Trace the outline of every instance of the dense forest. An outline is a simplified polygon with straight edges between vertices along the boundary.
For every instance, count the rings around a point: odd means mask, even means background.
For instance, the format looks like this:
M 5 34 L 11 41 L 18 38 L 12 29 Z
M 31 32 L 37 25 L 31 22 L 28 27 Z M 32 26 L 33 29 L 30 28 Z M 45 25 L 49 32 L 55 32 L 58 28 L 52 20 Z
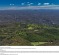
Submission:
M 5 46 L 44 46 L 49 45 L 47 46 L 52 45 L 59 45 L 59 26 L 55 25 L 49 26 L 49 25 L 35 24 L 31 24 L 30 22 L 30 24 L 18 22 L 14 22 L 16 23 L 12 23 L 1 25 L 0 26 L 0 45 Z

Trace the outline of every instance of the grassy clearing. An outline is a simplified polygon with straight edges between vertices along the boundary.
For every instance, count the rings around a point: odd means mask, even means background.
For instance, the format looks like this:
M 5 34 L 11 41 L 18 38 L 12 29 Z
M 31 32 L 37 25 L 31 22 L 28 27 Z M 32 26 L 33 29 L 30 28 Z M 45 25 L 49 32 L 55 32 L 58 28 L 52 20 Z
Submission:
M 32 42 L 30 43 L 34 46 L 36 46 L 48 43 L 49 42 Z

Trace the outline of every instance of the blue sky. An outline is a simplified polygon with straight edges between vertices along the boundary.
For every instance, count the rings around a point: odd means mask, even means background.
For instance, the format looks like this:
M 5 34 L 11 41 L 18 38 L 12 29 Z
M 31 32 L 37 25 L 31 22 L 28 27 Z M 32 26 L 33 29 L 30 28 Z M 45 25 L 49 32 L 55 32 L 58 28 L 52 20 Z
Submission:
M 22 9 L 59 9 L 59 0 L 0 0 L 0 10 L 11 9 L 19 9 L 17 10 Z M 40 7 L 41 5 L 43 7 Z M 47 5 L 49 6 L 44 6 Z M 37 7 L 38 5 L 39 7 Z M 30 6 L 32 7 L 29 7 Z M 34 6 L 36 7 L 33 7 Z M 20 9 L 20 7 L 21 7 L 21 8 Z
M 22 5 L 20 4 L 25 2 L 26 5 L 27 2 L 34 3 L 33 5 L 37 5 L 37 3 L 43 3 L 41 4 L 46 3 L 50 3 L 51 4 L 52 3 L 58 5 L 59 5 L 59 0 L 0 0 L 0 6 L 9 6 L 10 4 L 14 4 L 14 6 L 20 6 Z

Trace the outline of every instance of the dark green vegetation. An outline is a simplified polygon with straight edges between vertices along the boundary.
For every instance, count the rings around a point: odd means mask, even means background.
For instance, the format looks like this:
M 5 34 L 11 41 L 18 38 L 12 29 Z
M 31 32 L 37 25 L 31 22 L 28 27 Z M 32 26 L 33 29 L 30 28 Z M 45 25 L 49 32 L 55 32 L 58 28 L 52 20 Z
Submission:
M 0 10 L 0 46 L 3 46 L 1 45 L 6 46 L 6 45 L 9 46 L 47 46 L 45 45 L 49 46 L 53 46 L 51 45 L 55 46 L 55 45 L 59 46 L 59 10 L 50 10 L 46 9 L 48 10 L 42 9 L 44 10 L 40 9 L 42 10 L 2 10 L 4 11 Z
M 1 45 L 6 46 L 36 46 L 34 45 L 39 46 L 44 46 L 49 45 L 47 46 L 54 45 L 52 46 L 59 45 L 59 26 L 51 25 L 52 26 L 38 24 L 34 24 L 20 23 L 9 23 L 11 24 L 7 24 L 3 25 L 4 24 L 0 25 L 0 45 L 3 46 Z

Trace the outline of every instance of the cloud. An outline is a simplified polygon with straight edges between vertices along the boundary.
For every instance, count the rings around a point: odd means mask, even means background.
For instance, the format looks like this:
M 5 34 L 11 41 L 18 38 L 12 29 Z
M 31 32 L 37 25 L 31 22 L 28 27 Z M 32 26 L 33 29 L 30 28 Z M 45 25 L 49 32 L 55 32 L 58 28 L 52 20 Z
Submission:
M 42 5 L 50 5 L 50 3 L 45 3 Z
M 41 3 L 38 3 L 38 5 L 41 5 Z
M 29 3 L 31 2 L 26 2 Z
M 31 5 L 35 3 L 30 3 Z
M 21 3 L 21 5 L 24 5 L 26 3 Z
M 16 4 L 10 4 L 10 6 L 14 6 Z

